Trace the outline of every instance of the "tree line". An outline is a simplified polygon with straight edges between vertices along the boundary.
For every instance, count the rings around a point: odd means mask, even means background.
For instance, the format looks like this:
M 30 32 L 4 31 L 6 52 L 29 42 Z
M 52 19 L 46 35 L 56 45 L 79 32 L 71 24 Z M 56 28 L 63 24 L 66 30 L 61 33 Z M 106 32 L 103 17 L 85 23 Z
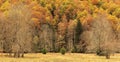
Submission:
M 9 53 L 10 56 L 19 57 L 24 57 L 24 53 L 38 53 L 42 51 L 42 50 L 46 50 L 49 52 L 59 52 L 60 50 L 64 48 L 67 52 L 78 53 L 95 53 L 98 55 L 104 55 L 108 58 L 110 58 L 110 54 L 115 52 L 119 52 L 119 41 L 120 37 L 119 32 L 119 5 L 118 5 L 113 2 L 104 2 L 104 0 L 99 1 L 95 0 L 88 1 L 88 0 L 83 1 L 81 0 L 63 0 L 65 1 L 57 0 L 50 0 L 52 1 L 46 0 L 39 0 L 34 1 L 30 0 L 22 1 L 21 0 L 11 1 L 6 0 L 1 6 L 0 11 L 1 15 L 0 16 L 0 47 L 2 52 Z M 107 4 L 112 4 L 114 5 L 109 8 L 107 6 Z M 5 6 L 8 5 L 7 7 Z

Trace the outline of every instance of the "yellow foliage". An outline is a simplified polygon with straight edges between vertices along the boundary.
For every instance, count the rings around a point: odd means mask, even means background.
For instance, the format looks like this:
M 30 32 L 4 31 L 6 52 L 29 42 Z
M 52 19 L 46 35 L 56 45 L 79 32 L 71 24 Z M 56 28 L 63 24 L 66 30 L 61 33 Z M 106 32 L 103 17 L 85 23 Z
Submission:
M 119 6 L 114 3 L 111 2 L 108 4 L 109 8 L 107 10 L 108 13 L 112 14 L 115 10 L 115 9 L 119 7 Z
M 30 20 L 34 21 L 38 21 L 40 19 L 36 18 L 33 18 Z
M 116 16 L 110 15 L 107 17 L 109 21 L 113 22 L 115 25 L 118 21 L 118 20 Z
M 109 8 L 109 3 L 105 2 L 101 7 L 106 10 L 107 9 Z
M 4 16 L 7 17 L 8 17 L 9 13 L 7 10 L 3 12 Z
M 0 8 L 1 11 L 4 11 L 9 9 L 11 4 L 10 4 L 8 0 L 4 3 L 3 3 L 1 7 Z
M 120 16 L 120 8 L 115 8 L 117 9 L 113 12 L 113 16 L 114 15 L 119 18 Z
M 55 25 L 57 21 L 55 20 L 57 19 L 55 19 L 51 20 L 51 24 L 50 22 L 51 25 Z
M 77 13 L 77 17 L 80 18 L 85 16 L 89 13 L 85 10 L 82 12 L 78 11 Z
M 38 26 L 40 22 L 38 18 L 32 18 L 31 20 L 34 22 L 35 26 Z
M 115 0 L 116 1 L 110 0 L 6 0 L 3 4 L 3 2 L 4 1 L 0 0 L 0 10 L 7 18 L 8 13 L 9 12 L 7 12 L 14 2 L 23 2 L 26 6 L 27 7 L 31 8 L 32 12 L 32 20 L 38 23 L 42 22 L 43 21 L 45 22 L 46 21 L 53 25 L 54 25 L 59 21 L 57 20 L 64 21 L 62 20 L 66 21 L 67 17 L 73 20 L 76 19 L 80 19 L 81 23 L 84 24 L 91 21 L 94 18 L 99 14 L 104 13 L 106 15 L 107 13 L 108 19 L 112 24 L 113 25 L 116 27 L 117 27 L 118 19 L 119 19 L 120 9 L 119 10 L 120 5 L 113 2 L 119 2 Z M 99 1 L 102 1 L 103 2 L 101 6 L 99 7 L 96 5 L 101 2 Z M 21 12 L 19 14 L 23 15 L 25 14 L 21 14 Z M 71 17 L 74 16 L 76 17 Z
M 117 30 L 118 29 L 117 25 L 118 21 L 117 17 L 112 15 L 108 15 L 107 19 L 111 22 L 113 29 Z
M 50 17 L 48 15 L 46 18 L 46 21 L 50 22 L 48 21 L 50 21 Z
M 0 7 L 2 5 L 3 1 L 1 0 L 0 1 Z
M 41 13 L 37 11 L 33 11 L 32 14 L 33 17 L 40 18 L 40 17 L 42 14 Z
M 32 10 L 39 11 L 41 9 L 40 6 L 36 5 L 37 6 L 33 6 L 32 9 Z

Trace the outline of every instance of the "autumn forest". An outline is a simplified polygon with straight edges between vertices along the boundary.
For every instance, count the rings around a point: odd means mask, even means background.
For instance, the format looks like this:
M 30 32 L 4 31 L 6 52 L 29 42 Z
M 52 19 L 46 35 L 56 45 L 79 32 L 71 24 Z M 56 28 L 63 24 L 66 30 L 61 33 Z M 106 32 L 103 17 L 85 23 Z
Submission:
M 63 52 L 64 55 L 66 53 L 64 52 L 73 53 L 94 53 L 101 56 L 102 55 L 107 56 L 105 57 L 109 59 L 111 54 L 120 52 L 120 4 L 120 0 L 0 0 L 0 52 L 5 53 L 9 53 L 9 56 L 18 57 L 24 57 L 25 52 L 26 53 L 38 53 L 42 52 L 44 53 L 49 52 L 56 53 Z

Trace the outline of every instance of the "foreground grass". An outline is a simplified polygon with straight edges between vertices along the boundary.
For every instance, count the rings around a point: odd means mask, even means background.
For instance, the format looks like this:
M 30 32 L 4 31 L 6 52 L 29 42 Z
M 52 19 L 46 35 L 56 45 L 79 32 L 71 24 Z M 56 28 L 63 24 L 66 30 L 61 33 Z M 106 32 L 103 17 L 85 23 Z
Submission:
M 81 54 L 73 53 L 75 54 L 71 53 L 68 53 L 64 55 L 62 55 L 59 53 L 48 53 L 45 55 L 38 53 L 36 54 L 25 54 L 25 57 L 23 58 L 18 58 L 6 57 L 5 54 L 0 54 L 0 62 L 120 62 L 120 54 L 116 54 L 113 56 L 111 56 L 111 59 L 105 59 L 105 57 L 103 56 L 97 56 L 94 54 Z

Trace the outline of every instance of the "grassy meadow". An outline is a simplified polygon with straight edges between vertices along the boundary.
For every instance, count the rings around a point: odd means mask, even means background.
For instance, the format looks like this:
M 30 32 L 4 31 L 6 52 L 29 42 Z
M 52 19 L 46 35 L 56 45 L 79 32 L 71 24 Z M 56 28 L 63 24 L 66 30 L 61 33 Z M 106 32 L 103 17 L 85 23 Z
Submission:
M 7 54 L 0 54 L 0 62 L 120 62 L 120 54 L 116 54 L 113 56 L 111 56 L 111 59 L 107 59 L 103 56 L 98 56 L 94 54 L 84 54 L 72 53 L 68 53 L 64 55 L 62 55 L 59 53 L 47 53 L 46 55 L 39 53 L 35 54 L 33 53 L 31 54 L 25 54 L 25 57 L 23 58 L 15 58 L 4 56 Z

